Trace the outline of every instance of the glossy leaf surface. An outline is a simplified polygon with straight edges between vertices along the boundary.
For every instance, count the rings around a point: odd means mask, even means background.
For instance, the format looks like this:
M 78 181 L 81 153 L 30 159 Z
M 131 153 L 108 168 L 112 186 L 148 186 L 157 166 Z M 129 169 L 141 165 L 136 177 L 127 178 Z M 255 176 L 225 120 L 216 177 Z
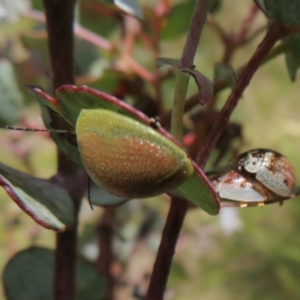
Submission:
M 19 121 L 20 115 L 20 110 L 23 100 L 23 98 L 18 86 L 13 66 L 11 62 L 5 59 L 0 59 L 0 91 L 1 99 L 0 120 L 1 124 L 11 125 Z
M 193 10 L 195 6 L 195 1 L 191 0 L 187 0 L 189 1 L 184 1 L 174 6 L 167 19 L 167 23 L 166 21 L 163 25 L 161 36 L 162 34 L 162 39 L 171 39 L 178 38 L 181 34 L 185 34 L 187 31 L 189 27 L 189 22 L 184 22 L 181 20 L 187 20 L 191 17 Z
M 75 222 L 74 213 L 74 208 L 73 203 L 68 193 L 62 188 L 48 180 L 36 178 L 27 174 L 16 170 L 4 165 L 5 164 L 0 163 L 0 184 L 21 209 L 25 211 L 29 215 L 39 224 L 48 229 L 52 229 L 56 231 L 64 231 L 73 226 Z
M 300 34 L 298 33 L 297 33 L 285 39 L 284 41 L 286 45 L 288 50 L 286 53 L 286 63 L 290 78 L 293 82 L 295 80 L 297 75 L 299 71 L 300 61 Z
M 211 81 L 203 74 L 197 70 L 192 68 L 182 68 L 181 71 L 193 77 L 198 88 L 198 98 L 201 105 L 203 105 L 207 103 L 213 96 L 213 86 Z
M 295 81 L 298 74 L 300 70 L 300 60 L 296 58 L 290 53 L 289 52 L 285 54 L 285 60 L 289 76 L 291 80 L 291 81 Z
M 178 195 L 182 197 L 191 202 L 197 206 L 202 208 L 205 211 L 212 215 L 217 215 L 219 212 L 220 205 L 218 197 L 214 189 L 209 181 L 205 176 L 204 180 L 202 170 L 194 164 L 194 172 L 192 176 L 181 185 L 172 192 L 173 194 Z M 212 195 L 215 195 L 213 200 Z M 209 202 L 208 199 L 212 199 Z
M 11 300 L 19 300 L 38 299 L 49 300 L 54 298 L 53 289 L 54 252 L 50 249 L 39 247 L 31 247 L 20 252 L 13 256 L 6 265 L 3 274 L 2 279 L 4 287 L 6 299 Z M 76 300 L 104 299 L 105 295 L 106 285 L 104 279 L 99 273 L 95 265 L 82 259 L 77 260 L 76 285 Z
M 297 0 L 264 0 L 264 7 L 266 12 L 272 19 L 277 21 L 281 23 L 286 26 L 295 26 L 300 25 L 300 2 Z

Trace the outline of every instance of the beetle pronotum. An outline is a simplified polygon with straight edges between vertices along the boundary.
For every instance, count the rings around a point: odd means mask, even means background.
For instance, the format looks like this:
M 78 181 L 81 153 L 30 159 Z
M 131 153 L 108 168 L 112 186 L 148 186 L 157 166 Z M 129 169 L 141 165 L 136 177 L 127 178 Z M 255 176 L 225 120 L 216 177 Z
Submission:
M 292 191 L 295 186 L 295 172 L 293 167 L 287 158 L 281 154 L 275 151 L 267 149 L 254 149 L 241 154 L 238 158 L 237 162 L 238 168 L 241 172 L 245 172 L 252 175 L 262 184 L 270 190 L 276 194 L 283 197 L 289 197 L 292 193 Z

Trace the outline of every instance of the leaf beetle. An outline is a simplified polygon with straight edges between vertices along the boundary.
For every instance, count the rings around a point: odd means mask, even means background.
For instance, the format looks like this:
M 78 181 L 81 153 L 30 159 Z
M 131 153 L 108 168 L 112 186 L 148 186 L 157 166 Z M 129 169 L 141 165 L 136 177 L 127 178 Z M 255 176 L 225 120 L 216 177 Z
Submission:
M 257 202 L 258 205 L 263 202 L 275 200 L 282 197 L 280 197 L 271 191 L 250 175 L 248 174 L 242 174 L 237 170 L 231 170 L 213 179 L 212 182 L 213 185 L 220 198 L 226 200 L 244 202 Z
M 127 198 L 139 198 L 152 197 L 175 189 L 194 173 L 194 168 L 191 161 L 184 150 L 163 136 L 154 129 L 128 117 L 109 110 L 99 109 L 83 109 L 78 118 L 76 125 L 76 133 L 79 152 L 84 166 L 87 172 L 94 182 L 108 192 L 117 196 Z
M 290 197 L 295 186 L 295 172 L 293 167 L 287 158 L 281 154 L 275 151 L 267 149 L 255 149 L 243 153 L 238 156 L 237 163 L 238 170 L 243 173 L 251 175 L 258 181 L 267 188 L 274 193 L 282 197 Z

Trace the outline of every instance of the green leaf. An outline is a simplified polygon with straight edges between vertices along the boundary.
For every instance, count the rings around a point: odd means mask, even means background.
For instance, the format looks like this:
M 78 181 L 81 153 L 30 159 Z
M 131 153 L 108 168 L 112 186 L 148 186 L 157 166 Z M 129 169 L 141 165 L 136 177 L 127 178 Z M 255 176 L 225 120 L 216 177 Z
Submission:
M 91 187 L 90 194 L 90 199 L 93 205 L 98 206 L 104 207 L 107 206 L 118 206 L 126 202 L 126 199 L 108 193 L 95 184 L 93 182 Z
M 173 8 L 165 23 L 161 33 L 162 39 L 173 39 L 178 37 L 182 34 L 186 34 L 190 25 L 191 16 L 192 16 L 195 5 L 195 1 L 193 0 L 186 0 L 188 1 L 184 1 L 179 4 L 175 6 L 173 6 Z
M 265 11 L 270 18 L 279 22 L 285 26 L 295 26 L 300 25 L 300 1 L 298 0 L 264 0 L 264 7 Z
M 122 75 L 122 74 L 112 70 L 103 69 L 103 66 L 102 68 L 102 73 L 103 74 L 98 77 L 94 77 L 94 81 L 93 79 L 89 84 L 90 87 L 108 93 L 113 93 L 117 88 L 119 81 L 119 80 Z M 102 67 L 97 66 L 97 70 L 98 69 Z
M 2 278 L 6 299 L 11 300 L 16 300 L 41 299 L 46 300 L 54 299 L 53 291 L 54 267 L 54 252 L 50 249 L 39 247 L 30 247 L 14 255 L 5 266 Z M 103 277 L 99 273 L 95 265 L 88 262 L 82 259 L 77 259 L 76 278 L 76 295 L 75 299 L 80 300 L 98 300 L 105 299 L 106 288 L 106 284 Z
M 72 227 L 75 223 L 75 215 L 73 202 L 66 190 L 52 182 L 48 180 L 36 178 L 25 173 L 18 171 L 0 163 L 0 184 L 21 209 L 25 211 L 29 215 L 39 224 L 48 229 L 52 229 L 56 231 L 64 231 Z
M 298 74 L 299 74 L 300 70 L 300 60 L 297 59 L 289 53 L 286 53 L 285 56 L 285 60 L 289 75 L 291 81 L 295 81 Z
M 80 20 L 80 25 L 85 28 L 102 37 L 110 39 L 114 30 L 118 30 L 119 24 L 118 20 L 119 16 L 118 12 L 116 7 L 108 7 L 103 1 L 87 0 L 83 1 L 85 2 L 78 2 L 78 5 L 80 14 L 79 18 Z M 99 23 L 94 21 L 101 18 L 101 26 L 99 26 Z
M 85 75 L 90 73 L 90 69 L 94 62 L 100 57 L 98 51 L 97 47 L 92 44 L 80 39 L 76 39 L 75 42 L 75 51 L 74 55 L 75 57 L 76 75 L 80 75 L 84 74 Z
M 197 206 L 202 208 L 203 210 L 212 215 L 216 215 L 219 213 L 220 205 L 220 201 L 215 191 L 210 182 L 200 168 L 194 163 L 194 172 L 192 176 L 187 179 L 184 183 L 172 192 L 176 195 L 178 195 L 191 202 Z
M 300 33 L 298 33 L 285 39 L 284 41 L 287 46 L 288 49 L 291 54 L 295 59 L 300 60 Z
M 78 150 L 75 132 L 75 127 L 76 123 L 71 123 L 61 110 L 58 100 L 45 93 L 41 88 L 33 86 L 28 86 L 31 93 L 35 96 L 39 103 L 41 108 L 42 113 L 42 117 L 46 128 L 54 130 L 59 129 L 63 129 L 68 130 L 68 133 L 61 133 L 51 132 L 51 136 L 61 151 L 68 155 L 72 160 L 82 166 L 80 155 Z M 77 111 L 80 111 L 79 107 Z
M 193 77 L 197 85 L 198 89 L 198 98 L 201 105 L 203 105 L 207 103 L 213 96 L 213 85 L 211 81 L 204 75 L 202 73 L 195 69 L 189 68 L 181 68 L 180 70 L 185 73 Z
M 222 81 L 224 82 L 224 86 L 228 86 L 233 87 L 235 84 L 237 76 L 236 75 L 234 72 L 234 71 L 231 66 L 225 65 L 220 63 L 216 63 L 214 69 L 214 81 Z
M 57 98 L 53 98 L 37 87 L 33 87 L 32 92 L 37 96 L 38 100 L 57 112 L 59 114 L 71 125 L 75 128 L 78 117 L 82 109 L 106 109 L 120 113 L 130 117 L 134 119 L 138 119 L 142 122 L 147 122 L 148 118 L 142 113 L 141 113 L 131 106 L 111 95 L 86 86 L 64 85 L 57 89 L 55 93 Z M 53 103 L 57 101 L 57 105 L 48 106 L 49 102 Z
M 291 80 L 294 81 L 299 70 L 300 60 L 300 33 L 287 37 L 284 41 L 286 45 L 289 52 L 286 52 L 286 63 Z
M 0 59 L 0 90 L 1 100 L 0 119 L 0 123 L 10 125 L 17 123 L 19 121 L 20 113 L 20 109 L 23 102 L 23 98 L 18 86 L 16 79 L 15 73 L 11 62 L 5 59 Z

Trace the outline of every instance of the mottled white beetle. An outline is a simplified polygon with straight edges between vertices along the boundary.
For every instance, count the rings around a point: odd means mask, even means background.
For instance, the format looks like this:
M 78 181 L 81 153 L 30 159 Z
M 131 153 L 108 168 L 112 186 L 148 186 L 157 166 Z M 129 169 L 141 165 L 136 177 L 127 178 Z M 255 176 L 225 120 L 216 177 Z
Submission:
M 227 200 L 243 202 L 257 202 L 257 204 L 262 203 L 268 201 L 280 199 L 282 198 L 271 191 L 250 175 L 248 174 L 242 174 L 237 170 L 232 170 L 212 180 L 212 183 L 215 189 L 218 193 L 220 198 Z
M 239 155 L 237 162 L 239 172 L 242 174 L 250 174 L 259 182 L 275 194 L 285 198 L 290 197 L 295 186 L 295 173 L 293 167 L 286 157 L 275 151 L 267 149 L 254 149 L 256 150 L 251 150 Z

